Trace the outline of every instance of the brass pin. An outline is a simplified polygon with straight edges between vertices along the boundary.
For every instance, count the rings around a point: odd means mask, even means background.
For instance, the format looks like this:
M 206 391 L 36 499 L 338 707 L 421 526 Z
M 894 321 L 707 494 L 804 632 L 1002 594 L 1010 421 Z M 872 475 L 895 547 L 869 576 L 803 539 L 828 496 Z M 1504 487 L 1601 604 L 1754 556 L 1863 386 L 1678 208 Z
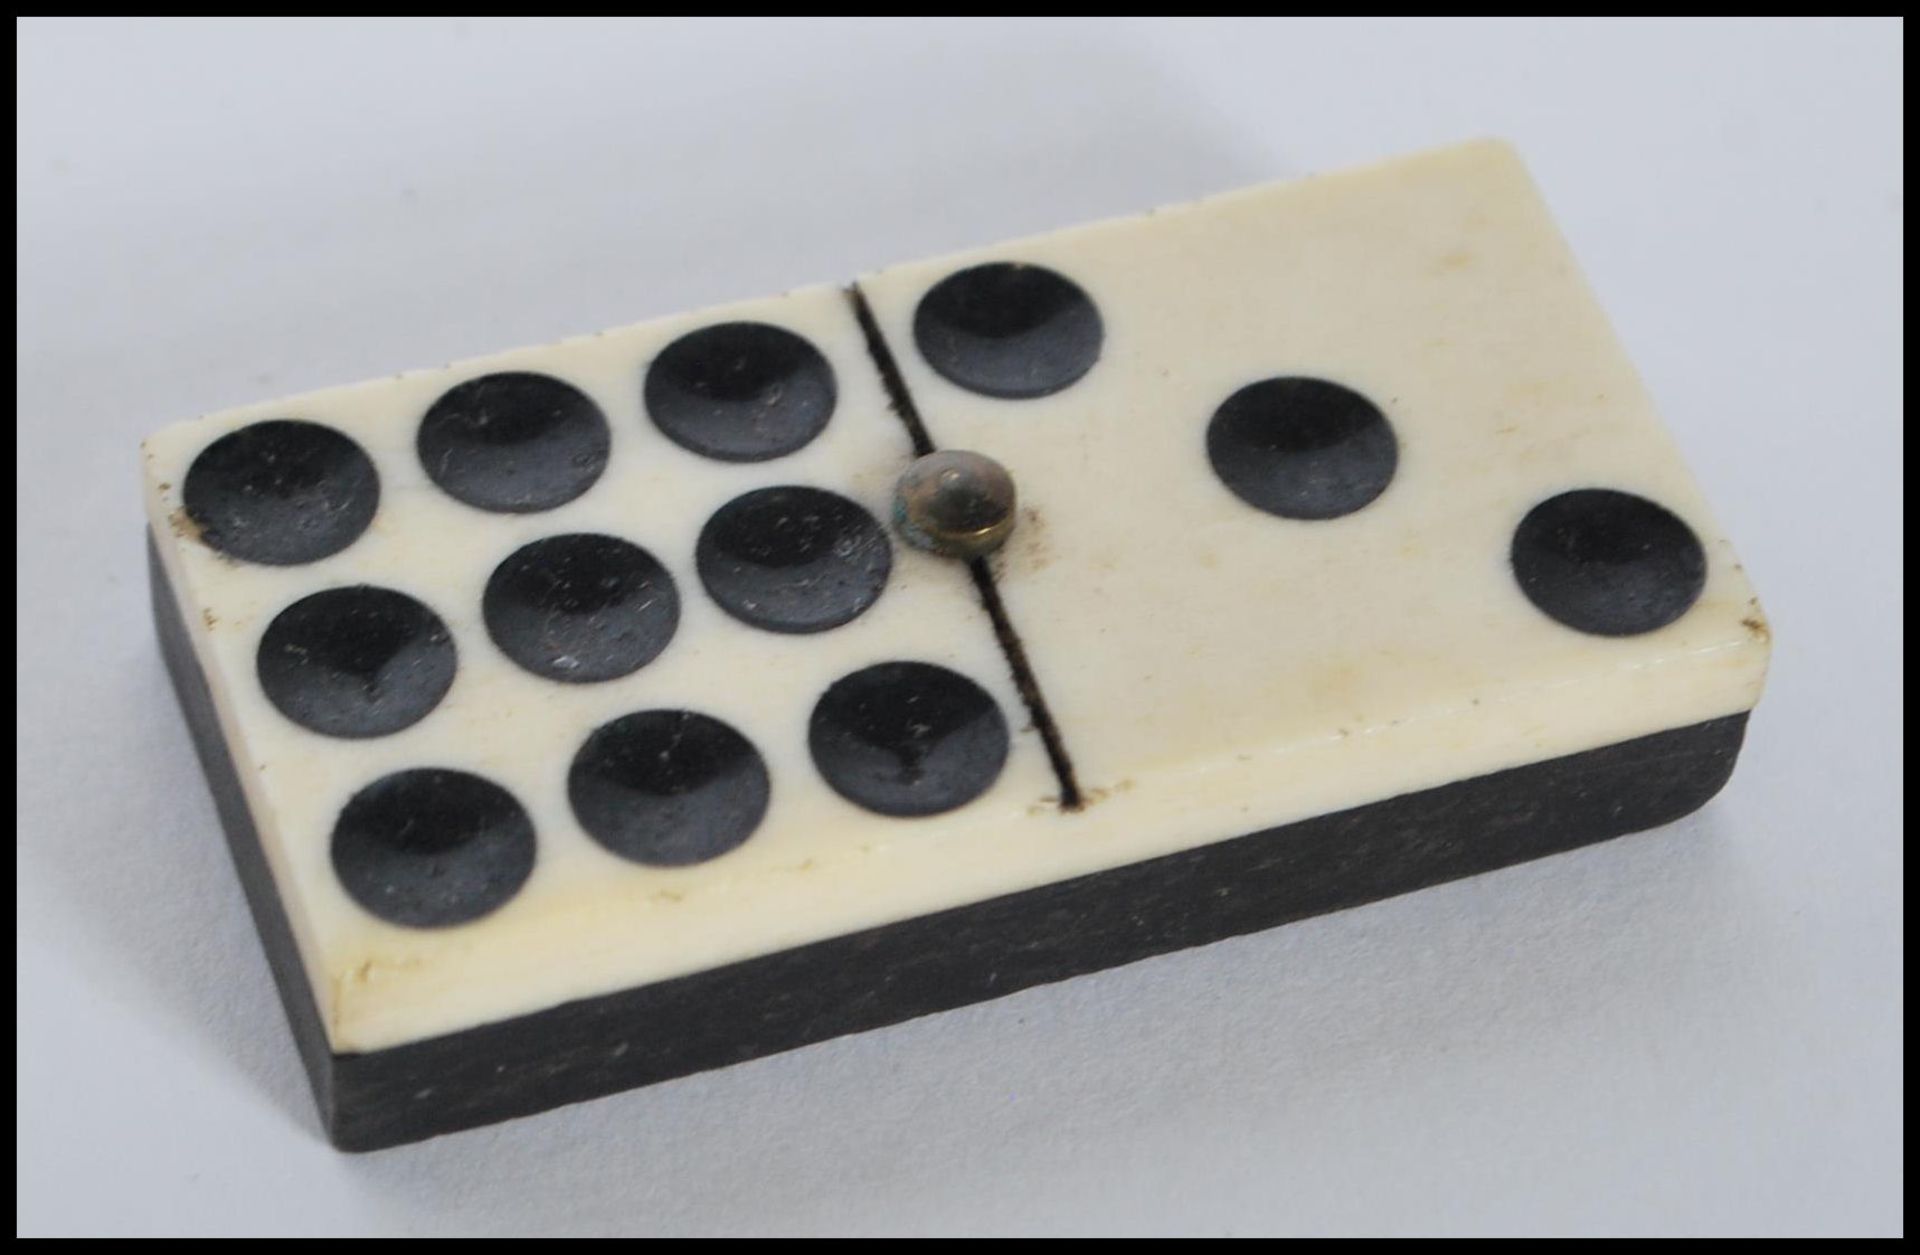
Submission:
M 965 559 L 984 557 L 999 548 L 1012 532 L 1017 514 L 1017 497 L 1012 477 L 1002 465 L 982 454 L 946 449 L 920 457 L 907 468 L 897 482 L 893 508 L 894 523 L 903 538 L 914 547 L 941 555 Z

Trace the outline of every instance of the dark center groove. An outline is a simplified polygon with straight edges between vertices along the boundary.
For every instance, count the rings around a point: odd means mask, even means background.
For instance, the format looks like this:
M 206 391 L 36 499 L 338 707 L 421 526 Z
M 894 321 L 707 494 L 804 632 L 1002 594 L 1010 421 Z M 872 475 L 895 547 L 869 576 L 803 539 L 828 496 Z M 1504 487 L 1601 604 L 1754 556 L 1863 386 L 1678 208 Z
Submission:
M 1040 737 L 1059 786 L 1062 811 L 1079 811 L 1085 803 L 1062 734 L 1047 705 L 1038 680 L 985 559 L 974 559 L 966 564 L 1019 694 Z M 917 458 L 938 450 L 915 404 L 894 355 L 885 340 L 863 292 L 856 283 L 846 289 L 870 355 L 888 397 L 890 408 L 903 421 Z

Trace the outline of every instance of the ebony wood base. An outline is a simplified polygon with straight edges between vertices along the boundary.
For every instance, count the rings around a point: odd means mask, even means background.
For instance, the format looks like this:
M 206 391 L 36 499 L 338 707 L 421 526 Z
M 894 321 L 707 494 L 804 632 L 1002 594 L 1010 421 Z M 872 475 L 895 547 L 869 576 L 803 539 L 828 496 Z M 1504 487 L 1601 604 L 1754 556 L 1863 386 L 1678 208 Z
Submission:
M 1022 989 L 1360 904 L 1671 822 L 1704 805 L 1730 778 L 1748 716 L 1739 714 L 1406 795 L 1167 856 L 415 1043 L 363 1054 L 332 1052 L 186 629 L 149 535 L 153 606 L 164 657 L 188 722 L 329 1136 L 341 1150 L 373 1150 L 548 1109 L 1011 993 Z

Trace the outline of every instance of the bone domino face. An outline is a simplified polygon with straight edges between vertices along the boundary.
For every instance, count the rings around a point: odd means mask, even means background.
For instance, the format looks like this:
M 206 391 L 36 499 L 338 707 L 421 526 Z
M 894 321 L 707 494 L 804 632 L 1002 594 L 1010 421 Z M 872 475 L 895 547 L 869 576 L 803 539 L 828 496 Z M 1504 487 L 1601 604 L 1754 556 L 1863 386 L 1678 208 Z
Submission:
M 1202 832 L 1245 815 L 1244 827 L 1355 803 L 1751 708 L 1762 685 L 1770 640 L 1753 591 L 1519 161 L 1503 144 L 1481 143 L 883 271 L 860 284 L 889 343 L 915 345 L 915 313 L 949 276 L 1004 262 L 1056 274 L 1082 292 L 1102 328 L 1097 361 L 1046 394 L 1008 399 L 969 387 L 923 352 L 901 352 L 902 377 L 935 444 L 978 450 L 1011 468 L 1027 514 L 993 571 L 1089 797 L 1126 790 L 1140 830 Z M 1697 539 L 1704 580 L 1676 573 L 1678 617 L 1607 636 L 1544 614 L 1517 577 L 1533 571 L 1520 527 L 1537 505 L 1585 489 L 1635 496 L 1682 522 L 1675 546 Z M 1636 518 L 1594 518 L 1593 529 L 1643 544 Z
M 1260 829 L 1750 709 L 1764 680 L 1768 634 L 1752 590 L 1517 159 L 1500 144 L 1477 144 L 881 271 L 857 284 L 920 421 L 938 447 L 978 451 L 1009 468 L 1022 514 L 988 569 L 1087 804 L 1063 810 L 1061 782 L 966 566 L 904 545 L 888 526 L 896 480 L 916 454 L 845 291 L 819 288 L 210 416 L 165 430 L 145 445 L 148 515 L 333 1051 L 376 1051 L 1137 862 Z
M 377 1049 L 704 967 L 923 909 L 940 891 L 919 863 L 959 858 L 983 840 L 1006 841 L 1056 787 L 963 568 L 879 538 L 889 560 L 881 592 L 850 622 L 805 635 L 770 631 L 725 611 L 704 589 L 695 554 L 707 522 L 740 496 L 781 485 L 825 491 L 883 521 L 911 444 L 880 390 L 843 292 L 826 288 L 211 416 L 161 433 L 146 445 L 149 507 L 256 822 L 336 1050 Z M 373 914 L 341 885 L 331 838 L 346 803 L 375 780 L 417 767 L 453 769 L 499 785 L 525 810 L 535 839 L 525 882 L 484 915 L 445 927 L 410 927 Z M 909 821 L 878 814 L 839 796 L 808 754 L 808 724 L 819 698 L 842 677 L 894 660 L 935 665 L 976 683 L 1006 720 L 1010 746 L 988 789 L 959 810 Z M 735 729 L 765 765 L 766 811 L 744 840 L 705 862 L 644 864 L 617 853 L 585 827 L 569 796 L 573 761 L 597 728 L 646 711 L 690 711 Z M 274 620 L 304 597 L 363 584 L 397 592 L 430 609 L 444 625 L 458 663 L 443 697 L 423 716 L 386 736 L 323 736 L 287 717 L 262 690 L 257 663 Z M 202 451 L 225 434 L 286 417 L 325 426 L 356 443 L 379 474 L 378 506 L 364 532 L 339 551 L 298 566 L 238 561 L 201 541 L 182 488 Z M 836 394 L 829 419 L 802 447 L 766 461 L 725 461 L 682 448 L 648 417 L 641 394 L 648 366 L 685 334 L 739 321 L 766 324 L 801 337 L 830 365 Z M 418 449 L 422 419 L 446 393 L 475 379 L 514 373 L 546 375 L 579 390 L 605 418 L 607 456 L 591 486 L 549 509 L 499 512 L 469 505 L 436 485 Z M 486 609 L 498 570 L 529 547 L 580 534 L 612 538 L 644 552 L 666 576 L 653 591 L 679 603 L 672 624 L 639 618 L 610 634 L 665 636 L 645 662 L 613 660 L 607 678 L 569 682 L 565 666 L 591 666 L 592 632 L 530 641 L 536 673 L 495 640 Z M 534 587 L 501 621 L 543 623 L 537 588 L 571 571 L 534 553 L 524 582 Z

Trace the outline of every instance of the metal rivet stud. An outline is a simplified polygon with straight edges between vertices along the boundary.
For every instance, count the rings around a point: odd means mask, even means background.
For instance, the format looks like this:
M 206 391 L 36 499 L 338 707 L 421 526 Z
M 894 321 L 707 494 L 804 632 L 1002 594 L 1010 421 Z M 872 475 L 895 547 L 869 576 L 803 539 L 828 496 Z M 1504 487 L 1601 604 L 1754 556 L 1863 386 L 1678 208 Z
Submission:
M 983 557 L 998 549 L 1012 532 L 1016 518 L 1016 490 L 1011 476 L 1001 464 L 978 453 L 950 449 L 921 456 L 908 467 L 897 482 L 892 518 L 903 539 L 914 547 L 945 556 L 967 559 Z

